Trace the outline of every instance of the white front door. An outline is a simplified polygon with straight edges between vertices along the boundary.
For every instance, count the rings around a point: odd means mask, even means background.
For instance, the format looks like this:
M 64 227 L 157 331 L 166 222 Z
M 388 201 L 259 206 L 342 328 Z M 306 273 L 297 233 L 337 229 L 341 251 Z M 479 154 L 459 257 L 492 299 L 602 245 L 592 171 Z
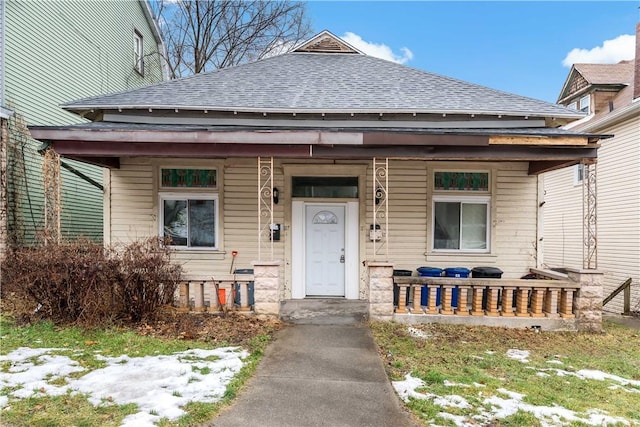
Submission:
M 305 272 L 306 296 L 345 296 L 345 205 L 332 205 L 305 205 L 305 233 L 306 237 L 305 260 Z

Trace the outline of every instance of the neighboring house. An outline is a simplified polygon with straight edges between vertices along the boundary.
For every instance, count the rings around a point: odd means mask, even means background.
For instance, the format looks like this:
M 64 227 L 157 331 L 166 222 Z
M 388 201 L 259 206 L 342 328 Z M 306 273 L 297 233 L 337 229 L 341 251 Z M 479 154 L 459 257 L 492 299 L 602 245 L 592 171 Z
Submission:
M 161 57 L 163 47 L 156 24 L 146 1 L 90 1 L 0 0 L 0 57 L 1 71 L 0 80 L 3 134 L 2 143 L 2 173 L 6 178 L 1 189 L 4 208 L 0 220 L 0 250 L 7 244 L 31 244 L 44 226 L 43 156 L 37 152 L 43 143 L 31 139 L 25 125 L 60 125 L 85 122 L 83 118 L 60 109 L 60 105 L 73 99 L 135 88 L 165 80 Z M 62 163 L 75 171 L 63 167 L 59 173 L 62 181 L 61 204 L 48 207 L 60 213 L 62 236 L 70 238 L 82 235 L 97 240 L 102 240 L 102 168 L 64 159 Z
M 605 273 L 604 298 L 630 277 L 632 281 L 632 310 L 640 305 L 640 23 L 636 29 L 636 55 L 634 60 L 611 64 L 573 64 L 559 96 L 558 104 L 584 111 L 588 116 L 567 126 L 572 131 L 615 135 L 601 142 L 596 168 L 597 186 L 597 268 Z M 545 205 L 544 224 L 544 263 L 550 267 L 582 267 L 584 258 L 582 194 L 583 186 L 582 166 L 577 166 L 544 174 Z M 623 312 L 623 293 L 606 305 L 605 311 Z
M 526 285 L 518 279 L 538 264 L 538 216 L 541 199 L 536 180 L 540 173 L 595 158 L 598 136 L 558 128 L 584 115 L 556 105 L 417 70 L 365 55 L 325 30 L 290 53 L 239 66 L 112 95 L 89 98 L 64 104 L 63 108 L 94 121 L 81 125 L 31 128 L 36 138 L 49 141 L 60 155 L 105 166 L 105 242 L 118 243 L 158 235 L 172 238 L 177 260 L 196 284 L 196 308 L 201 302 L 202 280 L 225 276 L 233 264 L 241 269 L 255 265 L 255 311 L 277 315 L 288 302 L 324 297 L 369 303 L 372 317 L 393 317 L 391 268 L 414 270 L 419 266 L 450 267 L 494 266 L 504 270 L 503 283 Z M 451 289 L 443 285 L 443 301 Z M 526 297 L 522 316 L 527 316 Z

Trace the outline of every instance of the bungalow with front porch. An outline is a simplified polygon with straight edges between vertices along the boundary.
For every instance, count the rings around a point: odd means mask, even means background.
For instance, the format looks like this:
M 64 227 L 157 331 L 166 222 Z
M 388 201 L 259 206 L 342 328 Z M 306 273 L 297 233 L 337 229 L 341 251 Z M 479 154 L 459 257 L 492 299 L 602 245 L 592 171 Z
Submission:
M 239 308 L 289 318 L 308 314 L 304 304 L 322 301 L 324 312 L 343 306 L 363 307 L 369 318 L 408 321 L 472 321 L 509 326 L 598 329 L 598 274 L 578 270 L 552 280 L 519 280 L 538 265 L 542 195 L 536 177 L 540 173 L 596 159 L 598 136 L 559 129 L 582 114 L 556 105 L 429 73 L 368 56 L 325 30 L 291 52 L 242 65 L 130 91 L 80 100 L 62 107 L 92 121 L 81 125 L 31 128 L 34 137 L 47 142 L 62 156 L 104 166 L 104 240 L 112 244 L 158 235 L 172 238 L 176 261 L 183 265 L 187 276 L 181 291 L 181 302 L 198 310 L 220 310 L 220 288 L 239 281 Z M 500 279 L 416 277 L 416 267 L 459 267 L 494 266 L 505 272 Z M 234 268 L 254 267 L 253 276 L 234 275 Z M 394 270 L 413 270 L 413 277 L 393 277 Z M 394 283 L 410 294 L 394 300 Z

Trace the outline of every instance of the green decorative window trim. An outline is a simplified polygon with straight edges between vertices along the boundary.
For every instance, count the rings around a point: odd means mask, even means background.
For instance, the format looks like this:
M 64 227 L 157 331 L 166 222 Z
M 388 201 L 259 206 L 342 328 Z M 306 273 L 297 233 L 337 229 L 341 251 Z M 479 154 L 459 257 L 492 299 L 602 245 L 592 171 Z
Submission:
M 166 188 L 217 188 L 217 169 L 192 169 L 170 168 L 161 168 L 161 187 Z
M 434 190 L 455 191 L 489 191 L 489 174 L 486 172 L 454 172 L 436 171 L 434 174 Z

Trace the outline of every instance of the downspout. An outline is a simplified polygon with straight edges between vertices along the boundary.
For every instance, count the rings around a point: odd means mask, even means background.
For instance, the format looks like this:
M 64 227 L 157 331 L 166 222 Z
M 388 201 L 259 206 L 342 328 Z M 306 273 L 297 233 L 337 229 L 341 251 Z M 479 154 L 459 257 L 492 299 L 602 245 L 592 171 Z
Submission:
M 103 185 L 99 183 L 62 160 L 60 160 L 60 165 L 73 174 L 80 178 L 86 182 L 99 189 L 104 193 L 104 189 Z M 45 151 L 51 148 L 51 144 L 50 141 L 44 141 L 42 145 L 37 150 L 39 154 L 43 155 Z

